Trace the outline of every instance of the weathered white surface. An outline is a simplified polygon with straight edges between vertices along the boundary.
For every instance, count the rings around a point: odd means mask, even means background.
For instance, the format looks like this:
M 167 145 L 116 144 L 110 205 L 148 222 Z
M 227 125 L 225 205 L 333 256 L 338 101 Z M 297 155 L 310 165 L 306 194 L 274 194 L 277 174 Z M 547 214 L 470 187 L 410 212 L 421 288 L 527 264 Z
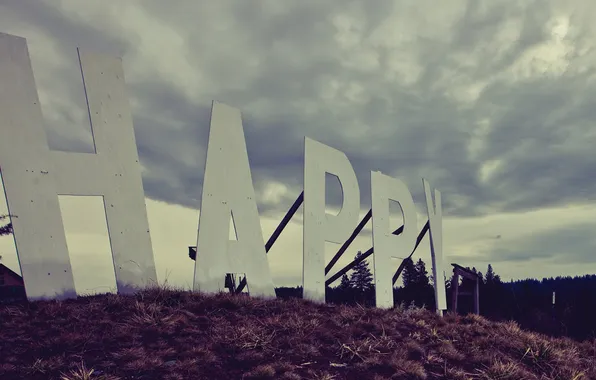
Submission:
M 410 191 L 402 181 L 385 175 L 379 172 L 371 172 L 371 191 L 373 231 L 373 241 L 374 251 L 373 255 L 376 299 L 376 306 L 380 308 L 390 308 L 394 306 L 393 293 L 392 272 L 394 267 L 391 262 L 391 257 L 400 256 L 404 257 L 410 254 L 414 248 L 418 232 L 417 227 L 417 212 Z M 399 235 L 393 235 L 390 226 L 389 200 L 399 202 L 403 213 L 404 225 L 403 232 Z
M 130 110 L 126 92 L 121 59 L 79 52 L 89 109 L 96 154 L 49 151 L 27 46 L 25 38 L 0 33 L 0 162 L 9 211 L 13 216 L 15 244 L 28 299 L 72 297 L 76 294 L 57 195 L 88 195 L 103 196 L 118 289 L 119 293 L 130 293 L 136 287 L 152 286 L 157 280 L 147 217 L 139 163 Z
M 305 138 L 304 190 L 303 245 L 303 298 L 317 302 L 325 302 L 325 241 L 343 244 L 357 226 L 360 208 L 360 194 L 356 175 L 350 162 L 344 153 L 309 138 Z M 325 176 L 327 172 L 339 178 L 343 194 L 343 204 L 341 210 L 337 216 L 325 213 Z
M 194 290 L 209 294 L 225 291 L 225 273 L 245 273 L 250 295 L 271 298 L 276 296 L 266 254 L 246 147 L 240 111 L 215 101 L 212 108 L 210 129 L 198 230 L 197 251 L 195 266 Z M 230 221 L 232 215 L 238 241 L 229 241 Z
M 434 281 L 434 286 L 436 305 L 437 311 L 447 309 L 445 282 L 445 272 L 442 245 L 442 214 L 441 193 L 435 189 L 434 204 L 429 182 L 423 179 L 423 185 L 425 194 L 427 210 L 430 225 L 429 228 L 431 249 L 432 267 L 432 273 Z

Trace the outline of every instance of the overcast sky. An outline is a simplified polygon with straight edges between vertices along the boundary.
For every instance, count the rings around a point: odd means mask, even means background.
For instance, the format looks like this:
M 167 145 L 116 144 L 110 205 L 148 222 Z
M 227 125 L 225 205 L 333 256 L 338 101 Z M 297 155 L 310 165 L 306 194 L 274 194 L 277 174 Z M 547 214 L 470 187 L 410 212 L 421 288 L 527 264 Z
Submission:
M 370 208 L 370 170 L 378 170 L 406 181 L 420 212 L 419 228 L 425 223 L 422 176 L 443 193 L 446 262 L 485 269 L 490 262 L 503 279 L 596 273 L 596 49 L 595 1 L 504 0 L 484 1 L 274 1 L 77 1 L 3 0 L 0 4 L 0 32 L 23 36 L 28 42 L 51 149 L 89 152 L 93 149 L 76 52 L 78 46 L 122 57 L 131 103 L 159 279 L 180 286 L 191 286 L 194 267 L 187 255 L 187 246 L 195 245 L 211 100 L 218 100 L 242 110 L 248 152 L 266 240 L 302 189 L 304 135 L 343 151 L 349 157 L 359 179 L 363 214 Z M 115 285 L 101 199 L 62 199 L 66 231 L 78 291 Z M 302 266 L 301 218 L 298 214 L 268 256 L 276 285 L 299 285 Z M 12 238 L 0 238 L 0 251 L 7 265 L 18 271 Z M 348 254 L 370 247 L 370 225 Z M 331 187 L 330 207 L 342 200 L 339 187 Z M 431 265 L 426 238 L 417 255 Z M 338 247 L 329 243 L 329 258 Z

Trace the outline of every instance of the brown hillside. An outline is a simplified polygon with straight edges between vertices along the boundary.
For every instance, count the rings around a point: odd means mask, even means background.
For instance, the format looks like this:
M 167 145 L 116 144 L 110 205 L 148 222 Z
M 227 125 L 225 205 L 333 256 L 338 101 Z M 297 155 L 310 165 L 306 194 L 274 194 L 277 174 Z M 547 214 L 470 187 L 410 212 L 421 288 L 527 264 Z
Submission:
M 441 318 L 425 310 L 409 309 L 382 310 L 358 307 L 317 305 L 297 299 L 265 301 L 243 296 L 222 295 L 213 297 L 165 289 L 141 291 L 136 296 L 101 295 L 60 302 L 52 301 L 0 306 L 0 379 L 165 379 L 478 379 L 596 379 L 596 342 L 577 343 L 567 339 L 554 339 L 520 330 L 515 323 L 495 323 L 473 315 L 464 317 L 449 315 Z

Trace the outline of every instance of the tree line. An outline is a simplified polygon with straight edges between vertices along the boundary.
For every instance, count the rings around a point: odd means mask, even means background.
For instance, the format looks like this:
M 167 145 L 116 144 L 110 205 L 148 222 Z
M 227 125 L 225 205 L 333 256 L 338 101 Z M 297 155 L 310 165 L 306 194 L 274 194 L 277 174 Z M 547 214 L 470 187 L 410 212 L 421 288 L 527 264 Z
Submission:
M 541 280 L 531 279 L 504 282 L 489 263 L 485 275 L 475 268 L 467 268 L 478 275 L 481 280 L 479 286 L 480 314 L 489 319 L 497 321 L 515 320 L 522 328 L 553 336 L 566 336 L 579 340 L 596 338 L 596 275 L 569 277 L 545 278 Z M 404 285 L 394 288 L 394 300 L 396 305 L 423 307 L 435 312 L 435 299 L 432 276 L 427 271 L 425 262 L 419 258 L 415 263 L 410 257 L 406 261 L 401 277 Z M 326 288 L 326 301 L 330 303 L 343 304 L 358 304 L 369 307 L 375 306 L 375 297 L 373 276 L 366 259 L 354 267 L 350 275 L 344 274 L 339 285 Z M 473 296 L 465 295 L 458 298 L 458 314 L 465 314 L 473 312 Z M 277 295 L 282 298 L 302 296 L 302 287 L 294 288 L 276 288 Z M 475 282 L 465 278 L 460 280 L 459 287 L 460 291 L 471 292 L 475 286 Z M 447 296 L 448 312 L 452 307 L 453 290 L 450 277 L 445 283 Z M 553 291 L 555 295 L 555 302 L 553 305 Z M 363 253 L 358 251 L 357 258 Z

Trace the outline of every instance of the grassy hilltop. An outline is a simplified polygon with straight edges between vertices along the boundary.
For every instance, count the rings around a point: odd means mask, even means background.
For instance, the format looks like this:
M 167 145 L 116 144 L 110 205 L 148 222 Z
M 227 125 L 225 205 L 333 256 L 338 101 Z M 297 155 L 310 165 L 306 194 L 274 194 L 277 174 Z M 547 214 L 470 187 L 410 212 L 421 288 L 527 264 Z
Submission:
M 596 341 L 580 343 L 567 339 L 555 339 L 521 330 L 515 323 L 495 323 L 474 315 L 464 316 L 448 315 L 442 318 L 425 310 L 399 308 L 391 310 L 344 306 L 318 305 L 298 299 L 266 301 L 243 296 L 222 295 L 209 297 L 182 291 L 157 288 L 140 292 L 134 296 L 105 295 L 82 297 L 76 300 L 35 302 L 0 306 L 0 379 L 56 379 L 71 380 L 92 379 L 103 380 L 126 379 L 379 379 L 596 379 Z

